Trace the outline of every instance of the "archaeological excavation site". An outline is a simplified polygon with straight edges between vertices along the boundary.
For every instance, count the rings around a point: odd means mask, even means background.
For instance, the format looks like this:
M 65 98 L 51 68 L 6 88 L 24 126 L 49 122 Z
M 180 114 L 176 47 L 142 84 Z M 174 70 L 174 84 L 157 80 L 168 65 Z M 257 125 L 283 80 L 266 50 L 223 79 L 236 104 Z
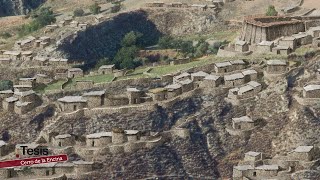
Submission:
M 320 180 L 320 2 L 316 0 L 166 0 L 158 1 L 136 0 L 7 0 L 0 3 L 0 179 L 19 180 L 110 180 L 116 179 L 141 180 L 161 179 L 254 180 Z

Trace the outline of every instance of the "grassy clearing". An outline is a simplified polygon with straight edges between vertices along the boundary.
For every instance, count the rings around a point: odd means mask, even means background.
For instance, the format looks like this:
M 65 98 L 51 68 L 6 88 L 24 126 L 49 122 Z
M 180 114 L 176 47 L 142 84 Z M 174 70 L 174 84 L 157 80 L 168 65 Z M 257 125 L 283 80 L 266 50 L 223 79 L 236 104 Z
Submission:
M 227 30 L 223 31 L 218 31 L 213 33 L 207 34 L 205 34 L 189 35 L 185 37 L 181 37 L 185 40 L 197 41 L 201 39 L 213 39 L 219 41 L 227 40 L 228 41 L 233 41 L 239 34 L 238 30 Z
M 145 72 L 146 72 L 149 67 L 142 67 L 144 68 L 139 68 L 131 72 L 129 72 L 125 75 L 127 76 L 117 78 L 117 80 L 128 79 L 142 78 L 146 78 L 150 76 L 147 75 L 142 73 Z
M 104 75 L 89 76 L 78 78 L 72 79 L 70 83 L 67 85 L 66 85 L 65 89 L 72 89 L 72 87 L 74 87 L 76 83 L 76 81 L 93 81 L 95 83 L 104 83 L 111 82 L 114 77 L 112 74 L 108 74 Z
M 121 77 L 120 77 L 115 80 L 133 79 L 142 78 L 146 78 L 151 77 L 145 74 L 131 74 L 133 75 L 128 75 Z
M 61 89 L 63 83 L 65 83 L 65 80 L 60 80 L 58 81 L 54 81 L 46 86 L 39 87 L 34 90 L 37 92 L 38 92 L 42 93 L 48 91 Z
M 159 76 L 171 73 L 198 66 L 201 66 L 215 62 L 214 61 L 214 56 L 207 56 L 209 57 L 202 58 L 198 60 L 196 60 L 186 64 L 174 65 L 175 66 L 169 65 L 155 67 L 149 72 L 158 78 Z
M 114 77 L 111 73 L 110 75 L 102 75 L 90 76 L 78 78 L 73 79 L 66 85 L 65 89 L 72 89 L 72 88 L 75 84 L 77 80 L 91 80 L 95 83 L 100 83 L 111 82 Z M 46 86 L 41 86 L 35 89 L 36 92 L 42 93 L 53 90 L 57 90 L 61 89 L 62 85 L 65 81 L 66 80 L 58 80 L 60 81 L 55 81 L 51 83 Z
M 114 77 L 112 74 L 105 74 L 107 75 L 102 75 L 90 76 L 79 78 L 75 78 L 74 81 L 79 80 L 91 80 L 95 82 L 93 83 L 100 83 L 107 82 L 111 82 Z

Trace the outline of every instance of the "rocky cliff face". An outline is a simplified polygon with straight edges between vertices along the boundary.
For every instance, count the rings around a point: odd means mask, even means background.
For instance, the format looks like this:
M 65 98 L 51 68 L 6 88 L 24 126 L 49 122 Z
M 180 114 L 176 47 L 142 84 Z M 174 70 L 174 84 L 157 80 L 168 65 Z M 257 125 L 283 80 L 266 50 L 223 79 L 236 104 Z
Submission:
M 216 27 L 218 23 L 217 16 L 215 12 L 209 10 L 205 11 L 188 9 L 178 9 L 180 10 L 174 9 L 175 10 L 169 9 L 149 9 L 145 11 L 148 13 L 148 19 L 155 23 L 158 29 L 163 33 L 173 35 L 179 35 L 199 33 L 210 32 L 215 31 L 214 27 Z
M 18 15 L 26 14 L 29 12 L 33 9 L 37 8 L 38 7 L 43 3 L 46 1 L 44 0 L 0 0 L 0 18 L 1 16 Z

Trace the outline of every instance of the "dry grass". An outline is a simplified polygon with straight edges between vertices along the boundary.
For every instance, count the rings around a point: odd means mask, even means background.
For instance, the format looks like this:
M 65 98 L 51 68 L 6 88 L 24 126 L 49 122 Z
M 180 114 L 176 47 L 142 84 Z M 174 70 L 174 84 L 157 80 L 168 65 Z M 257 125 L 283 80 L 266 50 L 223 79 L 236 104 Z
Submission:
M 318 0 L 304 0 L 304 2 L 302 6 L 302 7 L 310 9 L 315 8 L 319 8 L 320 6 L 320 1 Z
M 17 29 L 24 24 L 29 22 L 31 20 L 29 19 L 25 19 L 25 17 L 23 16 L 10 16 L 6 17 L 1 17 L 0 20 L 0 34 L 7 33 L 11 34 L 12 37 L 5 39 L 4 39 L 0 37 L 0 44 L 1 42 L 0 48 L 3 49 L 10 49 L 13 45 L 14 43 L 17 39 Z
M 29 21 L 25 19 L 24 16 L 9 16 L 7 17 L 1 17 L 0 20 L 1 31 L 10 29 L 12 27 L 21 25 Z
M 54 11 L 58 13 L 65 12 L 72 12 L 74 9 L 79 8 L 85 8 L 91 5 L 96 1 L 93 0 L 48 0 L 45 4 L 45 6 L 49 6 L 53 8 Z
M 286 7 L 294 5 L 298 3 L 298 0 L 255 0 L 253 1 L 235 1 L 232 3 L 227 3 L 225 7 L 220 15 L 226 19 L 227 20 L 234 20 L 234 19 L 238 20 L 242 20 L 244 16 L 247 16 L 257 14 L 265 14 L 267 9 L 269 5 L 274 5 L 279 13 L 281 13 L 281 9 L 285 8 Z

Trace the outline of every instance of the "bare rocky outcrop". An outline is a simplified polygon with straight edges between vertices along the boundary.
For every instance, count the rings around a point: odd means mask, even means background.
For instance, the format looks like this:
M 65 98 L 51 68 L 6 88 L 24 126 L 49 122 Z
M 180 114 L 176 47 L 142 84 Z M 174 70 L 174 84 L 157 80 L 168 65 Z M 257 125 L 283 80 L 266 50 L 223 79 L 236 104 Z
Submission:
M 148 19 L 155 23 L 158 29 L 163 33 L 173 35 L 181 35 L 185 34 L 198 33 L 211 32 L 218 22 L 217 18 L 217 14 L 214 12 L 209 10 L 205 11 L 188 9 L 178 9 L 180 10 L 174 9 L 175 10 L 169 9 L 147 9 L 146 11 L 148 14 Z

